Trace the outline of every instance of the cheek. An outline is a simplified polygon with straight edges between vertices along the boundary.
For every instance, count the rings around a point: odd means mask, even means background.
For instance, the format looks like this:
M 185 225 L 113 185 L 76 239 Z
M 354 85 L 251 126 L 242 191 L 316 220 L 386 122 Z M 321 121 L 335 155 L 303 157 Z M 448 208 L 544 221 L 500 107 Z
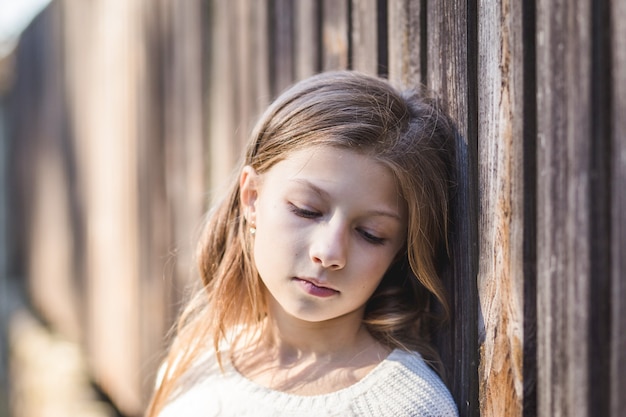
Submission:
M 278 211 L 271 208 L 262 209 L 258 212 L 257 219 L 256 230 L 252 247 L 253 249 L 253 258 L 258 271 L 262 277 L 274 271 L 278 271 L 294 253 L 295 249 L 292 234 L 285 223 L 284 219 Z
M 267 279 L 273 275 L 270 272 L 277 270 L 277 260 L 279 257 L 276 253 L 272 254 L 267 249 L 267 245 L 260 239 L 255 239 L 252 256 L 254 264 L 259 275 L 262 281 L 267 284 Z
M 271 252 L 273 248 L 282 250 L 291 249 L 290 252 L 296 249 L 295 245 L 301 238 L 303 229 L 302 224 L 298 223 L 298 219 L 281 203 L 276 203 L 270 204 L 263 202 L 258 206 L 257 217 L 257 230 L 256 239 L 263 241 L 268 246 L 267 250 Z M 273 251 L 276 255 L 276 250 Z
M 391 262 L 391 258 L 383 254 L 357 250 L 353 253 L 351 261 L 352 261 L 349 265 L 357 279 L 359 284 L 359 287 L 368 288 L 377 286 L 387 270 Z

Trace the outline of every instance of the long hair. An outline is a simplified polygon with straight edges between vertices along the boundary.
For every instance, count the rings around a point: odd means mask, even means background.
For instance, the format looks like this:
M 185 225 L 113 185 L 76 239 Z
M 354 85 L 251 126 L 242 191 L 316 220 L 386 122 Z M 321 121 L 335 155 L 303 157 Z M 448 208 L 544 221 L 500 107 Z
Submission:
M 438 261 L 446 255 L 446 244 L 449 191 L 452 184 L 450 175 L 453 158 L 453 126 L 437 101 L 426 97 L 420 89 L 400 92 L 384 80 L 349 71 L 321 73 L 296 84 L 275 100 L 259 120 L 253 131 L 240 168 L 248 164 L 261 175 L 296 150 L 325 144 L 361 153 L 387 166 L 394 175 L 408 210 L 407 241 L 365 307 L 364 325 L 377 340 L 390 347 L 419 351 L 427 359 L 436 360 L 436 354 L 428 343 L 428 331 L 432 316 L 429 300 L 433 299 L 442 306 L 444 319 L 449 313 L 445 291 L 437 272 Z M 231 336 L 234 327 L 259 331 L 262 318 L 266 315 L 266 302 L 259 277 L 252 258 L 251 243 L 242 211 L 238 178 L 233 178 L 228 194 L 209 214 L 198 248 L 197 257 L 202 287 L 183 312 L 178 324 L 177 335 L 165 360 L 161 379 L 150 404 L 148 415 L 156 416 L 165 403 L 182 390 L 182 381 L 200 355 L 208 349 L 214 349 L 221 364 L 219 345 Z M 241 341 L 228 340 L 233 346 Z

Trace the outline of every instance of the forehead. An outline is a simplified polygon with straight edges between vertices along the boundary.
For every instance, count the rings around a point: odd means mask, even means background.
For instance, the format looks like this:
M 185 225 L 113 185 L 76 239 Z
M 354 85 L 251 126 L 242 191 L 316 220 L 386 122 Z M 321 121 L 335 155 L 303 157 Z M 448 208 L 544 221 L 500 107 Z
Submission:
M 350 150 L 346 148 L 323 144 L 305 147 L 287 153 L 285 157 L 271 167 L 268 171 L 281 171 L 283 175 L 289 175 L 289 178 L 296 178 L 307 175 L 313 175 L 321 178 L 341 174 L 336 180 L 344 179 L 358 181 L 360 176 L 381 175 L 387 179 L 396 181 L 392 171 L 382 162 L 362 152 Z
M 283 189 L 287 187 L 304 187 L 333 198 L 350 200 L 356 203 L 375 205 L 383 205 L 404 211 L 404 203 L 401 197 L 395 176 L 389 167 L 372 157 L 362 153 L 343 148 L 326 145 L 308 147 L 291 152 L 282 160 L 270 168 L 263 176 L 263 182 L 268 186 L 272 185 Z

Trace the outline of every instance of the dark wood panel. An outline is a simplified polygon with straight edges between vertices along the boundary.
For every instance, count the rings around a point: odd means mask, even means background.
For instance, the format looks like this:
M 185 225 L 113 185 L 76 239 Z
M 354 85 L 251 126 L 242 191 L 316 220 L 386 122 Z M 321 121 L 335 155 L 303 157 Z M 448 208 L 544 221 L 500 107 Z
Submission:
M 475 94 L 476 78 L 476 14 L 475 3 L 461 1 L 429 2 L 427 8 L 428 35 L 427 44 L 427 86 L 441 96 L 457 125 L 456 152 L 456 191 L 451 204 L 453 222 L 451 226 L 450 249 L 452 259 L 451 268 L 445 275 L 445 284 L 449 290 L 452 308 L 452 319 L 449 330 L 443 333 L 439 341 L 439 349 L 448 372 L 448 381 L 462 416 L 477 416 L 479 412 L 478 395 L 478 352 L 477 329 L 478 322 L 477 265 L 478 248 L 477 219 L 477 191 L 476 180 L 477 158 L 476 129 L 477 107 Z
M 523 26 L 523 89 L 524 93 L 523 110 L 523 127 L 524 201 L 524 245 L 523 249 L 524 265 L 524 317 L 523 330 L 524 338 L 523 349 L 524 353 L 523 362 L 523 382 L 524 388 L 523 417 L 535 417 L 537 413 L 537 392 L 536 388 L 537 378 L 537 267 L 536 263 L 537 233 L 536 223 L 537 203 L 537 114 L 536 95 L 537 91 L 536 78 L 536 14 L 534 2 L 522 2 Z
M 610 171 L 611 127 L 611 115 L 610 92 L 611 88 L 610 35 L 607 24 L 610 20 L 609 0 L 599 0 L 591 3 L 589 16 L 591 31 L 590 44 L 591 48 L 590 57 L 591 78 L 590 83 L 590 118 L 589 191 L 589 260 L 589 300 L 588 381 L 588 409 L 590 414 L 610 415 L 610 401 L 611 335 L 611 309 L 608 301 L 611 297 L 611 253 L 610 249 L 611 207 L 611 175 Z

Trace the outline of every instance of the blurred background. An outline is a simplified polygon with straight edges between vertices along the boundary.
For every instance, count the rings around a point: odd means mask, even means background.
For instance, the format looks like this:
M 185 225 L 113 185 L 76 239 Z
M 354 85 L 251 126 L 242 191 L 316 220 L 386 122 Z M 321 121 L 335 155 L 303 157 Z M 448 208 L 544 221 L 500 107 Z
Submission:
M 0 417 L 140 417 L 154 385 L 154 376 L 189 283 L 195 280 L 194 247 L 204 213 L 230 177 L 253 122 L 276 95 L 293 82 L 323 70 L 351 69 L 381 76 L 404 88 L 423 84 L 442 98 L 457 125 L 457 179 L 449 243 L 452 261 L 442 276 L 451 300 L 452 319 L 434 341 L 440 352 L 450 388 L 462 416 L 626 416 L 626 257 L 626 87 L 626 2 L 619 0 L 525 1 L 441 0 L 0 0 Z
M 276 94 L 295 80 L 323 70 L 318 26 L 321 21 L 320 1 L 90 0 L 1 0 L 2 52 L 0 66 L 0 155 L 2 162 L 0 189 L 0 286 L 1 296 L 0 415 L 18 417 L 57 416 L 140 416 L 152 390 L 155 371 L 167 344 L 166 334 L 178 312 L 188 283 L 194 279 L 193 250 L 204 212 L 231 173 L 254 119 Z M 329 27 L 340 27 L 329 39 L 326 69 L 347 68 L 348 2 L 328 2 Z M 293 27 L 295 19 L 301 19 L 301 51 L 296 69 Z M 374 54 L 372 71 L 377 72 L 378 64 Z
M 0 181 L 0 292 L 1 296 L 0 415 L 18 417 L 140 415 L 153 385 L 155 368 L 166 343 L 165 334 L 177 312 L 184 284 L 194 276 L 190 260 L 195 233 L 209 200 L 206 137 L 207 104 L 205 98 L 209 73 L 205 59 L 210 40 L 207 27 L 209 2 L 196 1 L 51 1 L 2 0 L 0 11 L 0 154 L 2 167 Z M 234 162 L 234 154 L 222 159 L 225 166 Z

